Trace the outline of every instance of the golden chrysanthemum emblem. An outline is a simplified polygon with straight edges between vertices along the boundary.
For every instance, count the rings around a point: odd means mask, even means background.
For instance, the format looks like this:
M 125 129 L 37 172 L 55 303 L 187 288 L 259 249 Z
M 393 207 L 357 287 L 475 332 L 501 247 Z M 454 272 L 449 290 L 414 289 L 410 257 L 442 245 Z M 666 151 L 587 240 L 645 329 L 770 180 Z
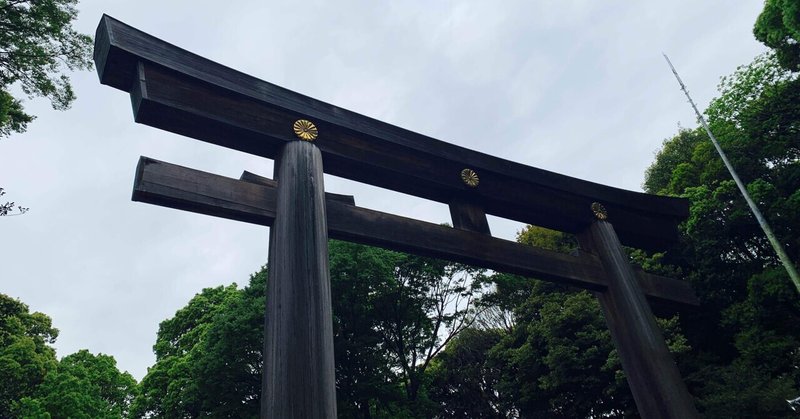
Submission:
M 305 119 L 301 119 L 294 122 L 293 127 L 294 133 L 301 139 L 307 141 L 314 141 L 318 136 L 318 130 L 316 126 L 311 122 Z
M 595 217 L 599 220 L 605 220 L 608 218 L 608 214 L 606 208 L 601 204 L 597 202 L 595 202 L 591 204 L 591 209 Z
M 468 186 L 473 187 L 477 187 L 479 183 L 479 178 L 477 174 L 473 169 L 466 168 L 461 171 L 461 178 L 464 183 Z

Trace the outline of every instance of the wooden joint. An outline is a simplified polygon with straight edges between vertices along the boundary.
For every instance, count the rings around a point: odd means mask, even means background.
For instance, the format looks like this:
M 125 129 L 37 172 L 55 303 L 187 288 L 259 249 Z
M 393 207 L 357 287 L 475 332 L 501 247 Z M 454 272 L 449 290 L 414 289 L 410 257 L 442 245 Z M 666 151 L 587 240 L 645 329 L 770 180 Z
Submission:
M 475 232 L 491 236 L 490 228 L 488 222 L 485 211 L 482 206 L 466 200 L 458 198 L 450 202 L 449 206 L 453 227 L 457 229 Z

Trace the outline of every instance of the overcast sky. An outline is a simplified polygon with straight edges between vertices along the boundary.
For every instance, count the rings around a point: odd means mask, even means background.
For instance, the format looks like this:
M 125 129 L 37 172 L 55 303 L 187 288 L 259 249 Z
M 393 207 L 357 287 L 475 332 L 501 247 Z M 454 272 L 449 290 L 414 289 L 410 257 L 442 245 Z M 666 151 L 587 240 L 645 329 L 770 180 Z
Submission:
M 289 89 L 445 141 L 540 168 L 627 189 L 640 190 L 644 172 L 664 139 L 697 123 L 660 53 L 667 52 L 702 108 L 715 96 L 718 80 L 765 49 L 752 38 L 752 26 L 763 2 L 725 1 L 614 2 L 608 1 L 380 2 L 370 1 L 310 2 L 142 0 L 132 1 L 82 0 L 76 29 L 92 35 L 103 13 L 188 50 Z M 0 140 L 0 184 L 9 194 L 3 197 L 31 208 L 27 215 L 0 218 L 0 291 L 22 300 L 34 310 L 49 314 L 61 332 L 56 345 L 60 357 L 82 348 L 113 355 L 121 368 L 141 379 L 154 361 L 152 350 L 159 322 L 170 317 L 201 289 L 235 282 L 241 285 L 267 261 L 268 228 L 130 201 L 135 166 L 140 155 L 232 177 L 246 170 L 272 177 L 272 161 L 135 124 L 127 94 L 100 84 L 94 71 L 71 75 L 78 99 L 69 112 L 55 112 L 44 99 L 26 100 L 27 111 L 39 116 L 26 133 Z M 355 195 L 357 205 L 439 223 L 450 221 L 445 205 L 326 176 L 328 191 Z M 489 218 L 495 236 L 512 239 L 520 224 Z

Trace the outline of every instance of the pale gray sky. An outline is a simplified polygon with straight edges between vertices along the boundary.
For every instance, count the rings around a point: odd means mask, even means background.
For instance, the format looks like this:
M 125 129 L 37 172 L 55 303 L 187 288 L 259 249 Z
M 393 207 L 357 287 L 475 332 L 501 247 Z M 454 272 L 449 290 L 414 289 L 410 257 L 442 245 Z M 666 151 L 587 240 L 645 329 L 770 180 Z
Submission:
M 313 2 L 141 0 L 136 1 L 82 0 L 76 28 L 92 35 L 103 13 L 188 50 L 289 89 L 443 140 L 540 168 L 632 190 L 640 190 L 644 172 L 662 141 L 676 133 L 678 124 L 692 128 L 696 121 L 660 53 L 668 53 L 701 107 L 713 97 L 718 80 L 765 49 L 752 38 L 752 26 L 763 2 L 727 1 L 614 2 L 608 1 L 381 2 L 367 1 Z M 242 284 L 266 261 L 269 229 L 130 201 L 135 165 L 140 155 L 236 178 L 244 169 L 272 177 L 272 162 L 133 123 L 128 95 L 100 84 L 94 71 L 71 75 L 78 99 L 69 112 L 55 112 L 41 98 L 27 101 L 27 109 L 38 117 L 26 133 L 0 141 L 0 186 L 7 189 L 6 197 L 32 209 L 25 216 L 0 218 L 0 290 L 51 316 L 61 332 L 56 346 L 60 357 L 82 348 L 114 355 L 120 366 L 140 380 L 154 361 L 152 350 L 159 322 L 171 316 L 202 288 L 235 282 Z M 354 195 L 358 205 L 439 223 L 450 221 L 446 206 L 335 178 L 325 178 L 328 191 Z M 494 234 L 512 239 L 519 224 L 491 218 Z

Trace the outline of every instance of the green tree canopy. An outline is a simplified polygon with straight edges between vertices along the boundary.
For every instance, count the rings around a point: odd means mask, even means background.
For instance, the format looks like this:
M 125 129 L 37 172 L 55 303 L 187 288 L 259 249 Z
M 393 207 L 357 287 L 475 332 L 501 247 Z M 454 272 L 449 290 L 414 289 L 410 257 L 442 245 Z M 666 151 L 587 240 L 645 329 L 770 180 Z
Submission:
M 264 286 L 266 282 L 266 269 L 251 277 L 249 285 L 241 290 L 235 285 L 204 289 L 170 319 L 163 321 L 160 325 L 154 350 L 156 355 L 156 364 L 149 368 L 131 409 L 133 417 L 196 417 L 200 416 L 219 417 L 258 418 L 262 361 L 264 297 Z
M 496 329 L 468 328 L 455 337 L 434 361 L 429 374 L 431 378 L 429 388 L 430 398 L 439 404 L 438 417 L 461 418 L 500 418 L 513 417 L 519 414 L 499 390 L 499 384 L 503 374 L 490 359 L 490 351 L 504 337 L 504 331 Z
M 472 287 L 472 270 L 460 265 L 344 242 L 330 241 L 330 263 L 338 411 L 342 417 L 364 418 L 381 417 L 429 417 L 436 406 L 428 397 L 429 370 L 434 359 L 456 335 L 475 320 L 475 302 L 480 291 Z M 144 378 L 132 409 L 134 417 L 258 417 L 262 368 L 264 293 L 267 274 L 265 269 L 251 277 L 249 285 L 242 289 L 233 286 L 204 289 L 172 318 L 161 323 L 154 348 L 157 359 Z
M 113 357 L 101 354 L 95 356 L 84 349 L 57 362 L 54 349 L 50 345 L 54 343 L 59 331 L 52 327 L 51 318 L 41 313 L 30 313 L 26 304 L 0 293 L 0 417 L 5 418 L 118 418 L 127 417 L 129 406 L 135 395 L 137 384 L 130 374 L 120 372 Z
M 757 39 L 769 47 L 774 49 L 781 65 L 790 70 L 800 70 L 800 31 L 800 0 L 766 0 L 763 11 L 758 17 L 754 27 L 754 34 Z
M 61 418 L 92 419 L 96 418 L 111 419 L 127 417 L 130 405 L 134 397 L 137 383 L 129 373 L 120 373 L 112 356 L 100 354 L 94 355 L 85 350 L 64 357 L 59 363 L 57 367 L 48 372 L 43 382 L 36 389 L 32 396 L 22 398 L 17 405 L 16 413 L 18 417 L 31 418 L 37 417 L 48 418 Z
M 591 293 L 552 283 L 505 274 L 495 274 L 485 279 L 494 284 L 494 291 L 482 300 L 494 308 L 485 312 L 491 315 L 492 321 L 478 321 L 482 328 L 476 336 L 464 335 L 464 340 L 443 354 L 437 367 L 435 384 L 442 383 L 449 392 L 437 388 L 431 390 L 446 412 L 459 412 L 460 417 L 473 417 L 480 412 L 490 411 L 494 417 L 617 417 L 635 414 L 635 407 L 598 302 Z M 517 234 L 518 242 L 564 253 L 572 252 L 578 247 L 575 236 L 534 226 L 528 226 Z M 666 320 L 659 319 L 673 354 L 684 354 L 689 348 L 680 331 L 677 317 Z M 484 377 L 468 377 L 469 381 L 482 383 L 486 388 L 463 385 L 455 386 L 458 382 L 440 367 L 453 364 L 452 357 L 457 355 L 461 364 L 456 371 L 480 372 Z M 474 400 L 472 416 L 458 407 L 464 400 Z M 476 341 L 475 348 L 465 348 L 469 338 Z M 486 338 L 495 336 L 493 345 L 488 346 Z M 488 398 L 487 394 L 496 394 L 496 399 Z M 480 357 L 472 351 L 482 350 Z
M 800 396 L 797 349 L 800 344 L 800 303 L 788 277 L 704 132 L 696 130 L 682 130 L 674 137 L 667 140 L 646 174 L 645 191 L 687 197 L 690 201 L 690 217 L 682 226 L 682 243 L 668 255 L 666 262 L 675 264 L 694 287 L 702 303 L 700 309 L 683 316 L 683 327 L 693 348 L 692 354 L 684 359 L 686 377 L 702 411 L 709 417 L 783 417 L 793 415 L 786 401 Z M 711 128 L 752 196 L 770 223 L 796 265 L 800 258 L 800 82 L 797 75 L 783 67 L 779 53 L 763 55 L 723 79 L 719 87 L 720 96 L 714 99 L 705 111 Z M 767 8 L 779 2 L 767 2 Z
M 800 345 L 800 300 L 703 131 L 681 129 L 675 137 L 667 140 L 647 172 L 644 187 L 648 192 L 688 197 L 691 215 L 681 226 L 682 242 L 669 252 L 652 254 L 629 248 L 631 260 L 650 271 L 691 281 L 702 303 L 701 308 L 658 321 L 702 413 L 709 418 L 748 417 L 795 417 L 788 402 L 800 394 L 797 349 Z M 428 392 L 446 417 L 615 417 L 636 415 L 635 406 L 596 299 L 588 293 L 549 283 L 497 273 L 483 280 L 493 284 L 493 292 L 481 300 L 487 306 L 475 329 L 461 335 L 435 361 Z M 796 261 L 800 258 L 800 217 L 800 128 L 800 83 L 796 74 L 780 66 L 775 55 L 763 55 L 722 80 L 719 95 L 706 110 L 712 129 L 750 190 Z M 574 236 L 530 226 L 517 235 L 520 242 L 568 253 L 577 247 Z
M 23 132 L 34 117 L 25 113 L 21 101 L 13 96 L 10 90 L 16 85 L 28 97 L 42 96 L 49 99 L 54 109 L 60 110 L 67 109 L 76 97 L 65 71 L 91 68 L 91 40 L 89 36 L 77 33 L 71 26 L 77 15 L 76 0 L 0 0 L 0 138 L 15 132 Z
M 41 313 L 30 313 L 27 305 L 4 294 L 0 294 L 0 417 L 12 417 L 11 411 L 14 403 L 24 397 L 32 395 L 43 380 L 48 371 L 56 366 L 55 350 L 49 345 L 55 342 L 58 332 L 52 325 L 51 318 Z

